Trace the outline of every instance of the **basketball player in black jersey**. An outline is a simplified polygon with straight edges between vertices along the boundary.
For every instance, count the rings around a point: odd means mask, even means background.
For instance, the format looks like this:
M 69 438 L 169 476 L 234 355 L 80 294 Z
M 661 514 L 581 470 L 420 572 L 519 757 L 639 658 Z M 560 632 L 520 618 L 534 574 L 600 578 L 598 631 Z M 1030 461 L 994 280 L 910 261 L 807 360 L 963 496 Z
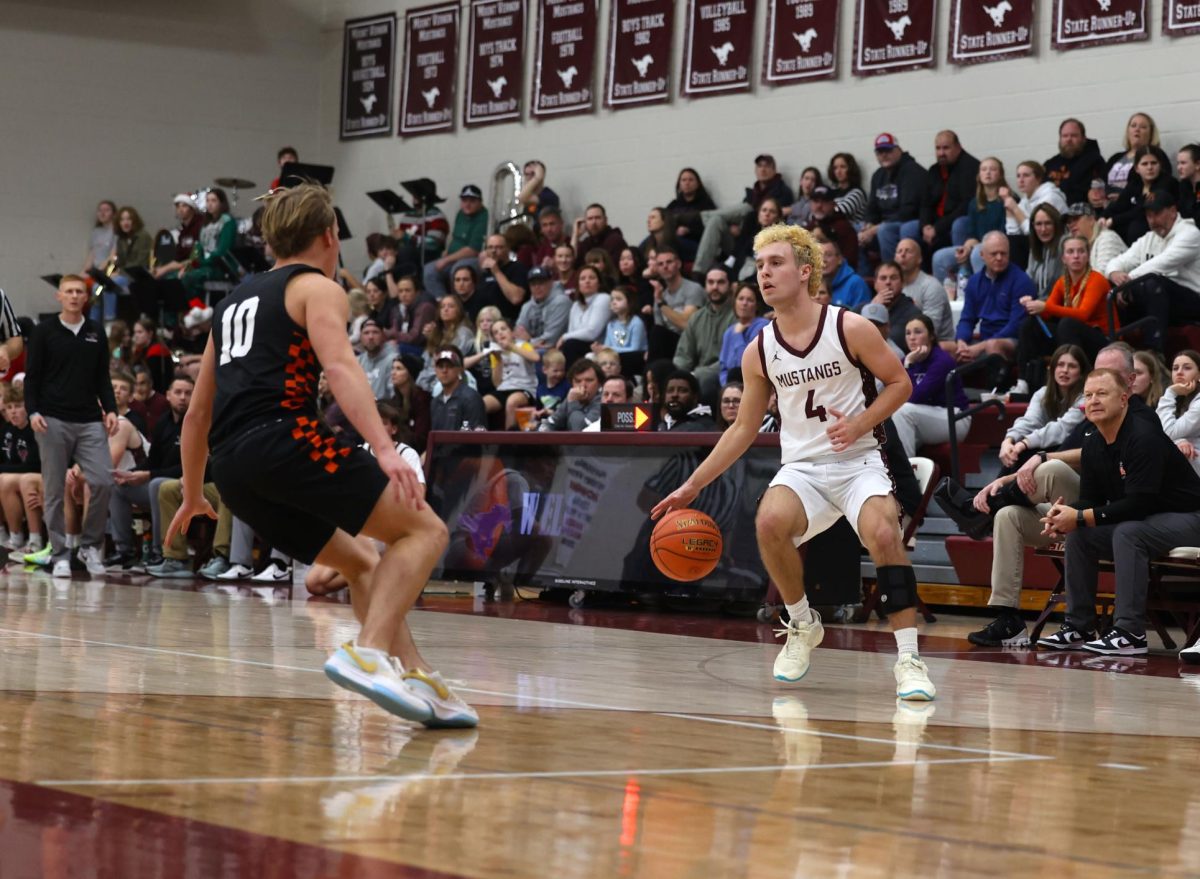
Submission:
M 377 413 L 375 399 L 347 338 L 348 299 L 332 279 L 338 263 L 338 231 L 330 196 L 321 186 L 307 184 L 268 194 L 262 221 L 264 236 L 278 260 L 274 269 L 245 281 L 217 306 L 195 390 L 182 432 L 183 504 L 168 530 L 167 540 L 197 515 L 216 516 L 200 491 L 211 444 L 213 478 L 226 505 L 271 544 L 298 559 L 334 567 L 350 584 L 353 608 L 363 627 L 356 640 L 344 644 L 326 661 L 325 673 L 338 684 L 366 696 L 391 713 L 431 726 L 475 726 L 479 718 L 422 659 L 404 619 L 448 543 L 446 527 L 425 503 L 415 472 L 399 456 Z M 325 425 L 316 408 L 317 380 L 322 368 L 343 411 L 378 456 L 339 441 Z M 387 545 L 381 557 L 367 540 L 354 539 L 360 532 Z

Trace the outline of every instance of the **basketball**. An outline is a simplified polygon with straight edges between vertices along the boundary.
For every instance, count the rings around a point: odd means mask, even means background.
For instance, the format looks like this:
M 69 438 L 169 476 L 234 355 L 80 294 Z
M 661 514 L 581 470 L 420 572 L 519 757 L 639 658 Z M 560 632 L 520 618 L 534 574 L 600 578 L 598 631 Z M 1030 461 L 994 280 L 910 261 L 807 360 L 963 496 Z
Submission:
M 651 537 L 650 548 L 652 560 L 660 572 L 667 577 L 677 581 L 688 582 L 700 579 L 711 573 L 719 562 L 723 547 L 722 535 L 718 526 L 708 515 L 693 509 L 684 509 L 667 513 L 656 526 Z

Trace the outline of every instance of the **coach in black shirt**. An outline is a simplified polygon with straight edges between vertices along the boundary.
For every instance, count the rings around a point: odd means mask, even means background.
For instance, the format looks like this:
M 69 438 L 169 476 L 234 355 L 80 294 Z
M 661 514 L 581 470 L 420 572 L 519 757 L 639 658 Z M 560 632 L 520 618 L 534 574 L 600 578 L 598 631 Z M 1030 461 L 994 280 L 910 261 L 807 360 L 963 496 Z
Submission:
M 31 335 L 26 369 L 25 394 L 27 411 L 40 448 L 44 489 L 44 507 L 53 553 L 53 575 L 70 577 L 69 552 L 66 542 L 63 503 L 65 476 L 72 460 L 78 463 L 91 493 L 83 523 L 80 556 L 91 574 L 104 574 L 103 547 L 109 498 L 113 486 L 112 463 L 107 438 L 118 429 L 117 409 L 109 375 L 107 338 L 101 325 L 83 315 L 89 296 L 84 278 L 68 274 L 62 278 L 56 295 L 61 307 L 60 314 L 39 324 Z
M 1129 414 L 1129 392 L 1121 376 L 1114 370 L 1100 369 L 1090 373 L 1084 389 L 1085 411 L 1094 429 L 1084 435 L 1082 447 L 1080 497 L 1075 507 L 1056 502 L 1043 520 L 1048 532 L 1067 535 L 1065 569 L 1068 603 L 1067 619 L 1060 631 L 1039 641 L 1040 645 L 1058 649 L 1080 648 L 1105 655 L 1146 654 L 1145 609 L 1150 562 L 1176 547 L 1200 545 L 1200 476 L 1159 426 Z M 1100 559 L 1113 559 L 1117 586 L 1113 629 L 1090 641 L 1096 622 L 1095 602 Z

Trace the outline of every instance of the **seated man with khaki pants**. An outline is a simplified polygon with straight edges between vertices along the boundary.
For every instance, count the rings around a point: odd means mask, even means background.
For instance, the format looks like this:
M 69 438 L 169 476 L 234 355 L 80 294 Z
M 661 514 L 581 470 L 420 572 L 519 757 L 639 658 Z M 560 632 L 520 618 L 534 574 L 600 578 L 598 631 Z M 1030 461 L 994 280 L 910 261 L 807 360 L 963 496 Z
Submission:
M 975 507 L 980 513 L 993 514 L 993 556 L 989 607 L 996 608 L 997 618 L 982 629 L 968 635 L 969 642 L 980 646 L 1003 647 L 1027 647 L 1029 640 L 1025 624 L 1019 613 L 1019 602 L 1023 579 L 1024 547 L 1045 548 L 1055 541 L 1045 534 L 1041 518 L 1057 500 L 1071 504 L 1079 499 L 1081 451 L 1077 446 L 1068 450 L 1032 456 L 1016 473 L 999 478 L 983 488 L 975 497 Z M 1095 367 L 1115 370 L 1124 375 L 1131 388 L 1135 377 L 1132 349 L 1121 342 L 1104 347 L 1097 355 Z M 1014 480 L 1032 505 L 1010 504 L 994 510 L 996 494 Z M 1157 415 L 1140 397 L 1130 396 L 1129 413 L 1161 428 Z M 1084 429 L 1092 429 L 1085 421 Z
M 190 579 L 204 574 L 195 572 L 189 559 L 186 533 L 181 532 L 176 534 L 161 548 L 164 560 L 161 565 L 147 569 L 147 573 L 156 578 L 165 579 Z M 233 514 L 220 504 L 220 498 L 215 482 L 205 482 L 203 486 L 204 497 L 214 509 L 220 509 L 213 543 L 214 557 L 229 559 Z M 159 484 L 157 497 L 162 521 L 171 522 L 182 504 L 182 481 L 178 479 L 166 479 Z

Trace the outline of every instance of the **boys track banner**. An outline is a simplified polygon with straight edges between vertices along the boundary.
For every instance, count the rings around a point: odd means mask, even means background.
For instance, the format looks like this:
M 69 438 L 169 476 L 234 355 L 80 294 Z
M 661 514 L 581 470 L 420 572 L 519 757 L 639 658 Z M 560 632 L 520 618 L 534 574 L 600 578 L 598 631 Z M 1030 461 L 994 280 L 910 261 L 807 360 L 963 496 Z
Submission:
M 532 115 L 536 117 L 550 117 L 590 112 L 595 108 L 594 79 L 597 27 L 597 0 L 539 0 L 535 55 Z
M 837 73 L 838 25 L 840 0 L 767 0 L 766 42 L 761 82 L 765 85 L 776 85 L 835 78 Z
M 396 14 L 389 14 L 346 21 L 344 32 L 340 139 L 344 140 L 390 134 L 392 129 L 394 67 L 396 52 Z
M 1146 0 L 1055 0 L 1053 8 L 1052 44 L 1055 49 L 1061 51 L 1078 48 L 1149 39 L 1149 32 L 1146 11 Z
M 407 12 L 404 51 L 404 80 L 401 91 L 399 135 L 406 136 L 452 131 L 455 125 L 455 94 L 459 37 L 460 9 L 458 2 L 448 2 L 414 9 Z
M 471 4 L 467 62 L 467 82 L 464 105 L 464 124 L 470 127 L 520 119 L 525 51 L 525 0 L 474 0 Z
M 612 0 L 608 46 L 605 106 L 615 108 L 668 101 L 670 93 L 669 76 L 671 61 L 674 4 L 673 0 Z
M 948 58 L 950 63 L 961 65 L 1007 60 L 1030 55 L 1033 48 L 1033 22 L 1034 0 L 991 0 L 991 6 L 987 0 L 951 0 Z
M 685 28 L 684 60 L 680 88 L 681 95 L 687 97 L 701 97 L 709 95 L 749 91 L 755 15 L 758 0 L 689 0 Z
M 933 44 L 936 19 L 936 0 L 856 0 L 853 73 L 858 76 L 871 76 L 934 66 Z

